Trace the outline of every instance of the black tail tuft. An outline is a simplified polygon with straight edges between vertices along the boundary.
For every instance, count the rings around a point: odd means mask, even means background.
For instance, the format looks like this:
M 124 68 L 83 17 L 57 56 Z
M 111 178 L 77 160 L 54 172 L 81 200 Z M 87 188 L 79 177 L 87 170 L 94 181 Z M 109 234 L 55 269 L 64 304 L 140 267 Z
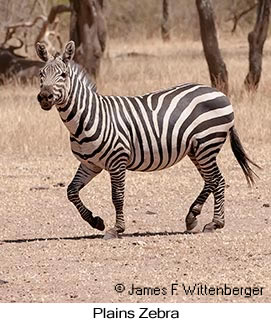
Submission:
M 244 173 L 247 181 L 250 186 L 254 184 L 254 176 L 258 177 L 256 173 L 252 170 L 249 164 L 253 165 L 254 166 L 259 169 L 262 169 L 258 165 L 249 159 L 241 143 L 240 139 L 236 130 L 233 126 L 230 130 L 230 137 L 231 147 L 235 157 L 236 158 Z

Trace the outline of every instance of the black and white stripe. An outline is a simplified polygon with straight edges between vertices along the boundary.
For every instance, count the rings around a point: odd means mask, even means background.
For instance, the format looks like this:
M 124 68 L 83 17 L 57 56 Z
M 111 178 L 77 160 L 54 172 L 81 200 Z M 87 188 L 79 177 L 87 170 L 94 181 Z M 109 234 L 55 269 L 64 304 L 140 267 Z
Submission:
M 216 161 L 217 156 L 229 133 L 233 151 L 245 174 L 248 181 L 253 183 L 253 172 L 248 164 L 249 160 L 243 149 L 234 127 L 234 116 L 231 104 L 228 98 L 222 93 L 213 88 L 198 84 L 185 84 L 140 96 L 129 97 L 121 96 L 104 96 L 97 93 L 95 88 L 88 79 L 83 69 L 71 61 L 74 49 L 74 42 L 69 42 L 63 55 L 47 58 L 45 67 L 42 69 L 40 98 L 41 106 L 47 110 L 47 98 L 52 95 L 55 99 L 49 105 L 56 105 L 62 120 L 69 131 L 72 152 L 81 163 L 75 176 L 68 188 L 68 198 L 76 207 L 82 216 L 91 226 L 100 230 L 104 230 L 104 224 L 102 219 L 98 217 L 93 217 L 92 213 L 84 206 L 79 197 L 79 191 L 104 169 L 110 173 L 112 189 L 112 200 L 116 210 L 116 226 L 108 232 L 107 237 L 115 236 L 125 229 L 123 210 L 125 179 L 126 170 L 137 171 L 156 171 L 172 166 L 188 155 L 197 168 L 204 181 L 204 188 L 191 206 L 186 219 L 187 230 L 191 230 L 197 225 L 197 217 L 200 213 L 203 205 L 211 192 L 214 196 L 214 216 L 212 222 L 205 226 L 205 232 L 224 227 L 224 191 L 225 183 Z M 37 52 L 44 61 L 43 56 L 38 47 L 43 45 L 37 44 Z

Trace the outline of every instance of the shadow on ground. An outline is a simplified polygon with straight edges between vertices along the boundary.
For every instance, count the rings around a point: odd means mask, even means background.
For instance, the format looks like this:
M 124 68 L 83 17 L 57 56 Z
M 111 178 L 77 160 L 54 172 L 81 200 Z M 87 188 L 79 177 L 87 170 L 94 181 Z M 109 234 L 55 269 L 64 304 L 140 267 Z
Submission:
M 0 243 L 24 243 L 40 241 L 50 241 L 71 240 L 86 240 L 99 239 L 103 239 L 104 235 L 102 234 L 94 234 L 92 235 L 77 236 L 63 237 L 56 237 L 40 238 L 36 238 L 14 239 L 10 239 L 0 240 Z M 126 237 L 142 237 L 161 236 L 171 236 L 189 234 L 197 234 L 201 232 L 191 232 L 183 231 L 169 232 L 165 231 L 163 232 L 139 232 L 129 233 L 123 234 L 119 236 L 120 239 Z

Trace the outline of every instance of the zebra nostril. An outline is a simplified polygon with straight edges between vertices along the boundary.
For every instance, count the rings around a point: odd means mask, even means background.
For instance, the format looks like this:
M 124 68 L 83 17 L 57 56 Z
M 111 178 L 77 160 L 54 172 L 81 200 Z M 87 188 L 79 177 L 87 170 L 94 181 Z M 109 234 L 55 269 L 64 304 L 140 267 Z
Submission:
M 37 100 L 40 102 L 41 102 L 43 98 L 39 93 L 37 96 Z

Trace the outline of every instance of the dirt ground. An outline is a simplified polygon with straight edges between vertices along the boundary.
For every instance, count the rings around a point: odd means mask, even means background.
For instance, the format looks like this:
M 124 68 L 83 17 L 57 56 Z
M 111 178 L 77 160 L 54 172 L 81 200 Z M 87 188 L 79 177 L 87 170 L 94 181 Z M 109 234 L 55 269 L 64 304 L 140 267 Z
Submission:
M 223 230 L 210 234 L 184 234 L 184 221 L 188 208 L 202 187 L 202 181 L 189 159 L 185 159 L 176 166 L 164 171 L 146 174 L 129 172 L 127 176 L 126 201 L 125 205 L 127 230 L 121 239 L 103 240 L 103 234 L 89 227 L 66 198 L 66 188 L 78 165 L 71 153 L 55 156 L 24 158 L 15 154 L 1 156 L 0 162 L 1 194 L 0 212 L 1 216 L 0 241 L 0 302 L 222 302 L 271 302 L 271 249 L 270 245 L 271 187 L 271 148 L 269 144 L 255 147 L 249 146 L 248 151 L 251 157 L 264 168 L 259 173 L 260 178 L 253 189 L 248 188 L 242 172 L 227 143 L 220 154 L 219 163 L 227 183 L 226 194 L 226 225 Z M 87 206 L 104 219 L 107 227 L 114 223 L 114 213 L 111 201 L 109 175 L 103 171 L 82 193 L 82 198 Z M 212 218 L 213 200 L 210 196 L 199 219 L 199 229 Z M 191 290 L 196 287 L 193 295 L 186 295 L 189 285 Z M 229 287 L 234 295 L 222 295 L 229 292 Z

